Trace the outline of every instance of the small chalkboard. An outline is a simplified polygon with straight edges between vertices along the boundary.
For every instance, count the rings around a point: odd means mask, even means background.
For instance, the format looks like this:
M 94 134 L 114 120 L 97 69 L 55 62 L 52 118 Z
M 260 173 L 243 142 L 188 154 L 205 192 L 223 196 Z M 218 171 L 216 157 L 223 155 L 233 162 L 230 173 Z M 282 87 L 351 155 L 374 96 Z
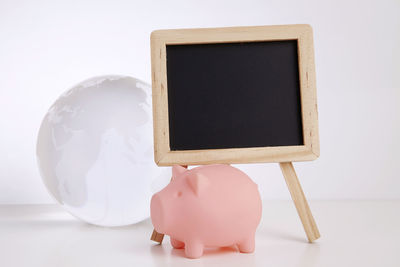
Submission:
M 202 29 L 164 30 L 154 31 L 151 36 L 152 74 L 155 161 L 159 166 L 180 165 L 197 165 L 219 163 L 279 162 L 284 177 L 310 243 L 321 237 L 294 169 L 292 161 L 315 160 L 319 155 L 319 143 L 312 29 L 307 25 L 281 25 L 275 26 L 241 27 Z M 151 239 L 161 244 L 164 235 L 154 230 Z
M 292 161 L 313 160 L 319 156 L 319 148 L 312 31 L 308 25 L 286 25 L 282 26 L 267 26 L 203 29 L 163 30 L 153 32 L 151 36 L 152 54 L 152 69 L 155 153 L 155 160 L 158 165 L 171 165 L 175 164 L 188 165 L 216 163 L 287 162 Z

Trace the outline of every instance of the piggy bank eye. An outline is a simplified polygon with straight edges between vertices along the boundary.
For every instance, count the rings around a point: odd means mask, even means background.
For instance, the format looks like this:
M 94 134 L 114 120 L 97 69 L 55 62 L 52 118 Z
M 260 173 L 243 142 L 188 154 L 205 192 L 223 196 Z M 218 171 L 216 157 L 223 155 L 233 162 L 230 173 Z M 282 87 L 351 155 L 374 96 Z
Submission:
M 179 191 L 175 193 L 175 197 L 181 197 L 182 196 L 182 192 L 180 191 Z

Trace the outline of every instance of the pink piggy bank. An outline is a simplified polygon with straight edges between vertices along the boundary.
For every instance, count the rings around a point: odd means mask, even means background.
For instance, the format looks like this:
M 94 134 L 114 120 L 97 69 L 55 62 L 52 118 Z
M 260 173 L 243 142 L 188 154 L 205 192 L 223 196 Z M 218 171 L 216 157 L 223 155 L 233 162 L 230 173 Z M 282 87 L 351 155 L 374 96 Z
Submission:
M 257 185 L 243 172 L 229 165 L 206 165 L 188 170 L 181 166 L 175 165 L 172 170 L 172 179 L 169 185 L 159 192 L 153 195 L 151 202 L 151 217 L 153 225 L 156 231 L 170 236 L 171 244 L 174 248 L 185 248 L 185 255 L 190 258 L 197 258 L 202 256 L 204 247 L 222 247 L 237 245 L 241 253 L 252 253 L 255 248 L 255 232 L 261 218 L 262 208 L 261 200 Z

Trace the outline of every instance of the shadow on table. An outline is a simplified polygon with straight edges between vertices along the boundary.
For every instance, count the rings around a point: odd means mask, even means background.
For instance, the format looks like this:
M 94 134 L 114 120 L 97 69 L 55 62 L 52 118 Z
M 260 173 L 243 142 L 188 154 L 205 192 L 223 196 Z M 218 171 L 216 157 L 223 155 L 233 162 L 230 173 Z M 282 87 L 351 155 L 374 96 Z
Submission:
M 217 248 L 205 248 L 203 256 L 197 259 L 192 259 L 186 258 L 185 254 L 184 249 L 174 249 L 168 245 L 155 245 L 151 246 L 150 251 L 153 256 L 154 263 L 158 266 L 185 266 L 189 265 L 194 266 L 209 266 L 211 263 L 216 266 L 244 266 L 248 267 L 255 266 L 254 253 L 248 254 L 240 253 L 236 246 L 225 247 Z
M 298 242 L 303 243 L 309 243 L 305 235 L 303 236 L 305 237 L 289 234 L 280 230 L 272 229 L 264 229 L 261 231 L 257 231 L 256 237 L 268 240 L 273 240 L 271 239 L 280 240 L 289 240 Z

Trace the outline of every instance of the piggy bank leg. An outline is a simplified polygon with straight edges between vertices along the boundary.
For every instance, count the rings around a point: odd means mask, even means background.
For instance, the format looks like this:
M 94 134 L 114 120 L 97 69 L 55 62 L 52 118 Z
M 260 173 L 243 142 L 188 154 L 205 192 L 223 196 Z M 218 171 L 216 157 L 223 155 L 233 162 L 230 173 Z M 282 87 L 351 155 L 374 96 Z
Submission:
M 198 258 L 202 256 L 203 254 L 203 248 L 204 248 L 203 244 L 196 242 L 191 241 L 185 243 L 185 253 L 188 258 Z
M 170 242 L 173 248 L 178 249 L 180 249 L 184 248 L 185 244 L 182 242 L 178 240 L 171 237 L 170 238 Z
M 254 252 L 255 248 L 255 234 L 253 234 L 246 239 L 245 239 L 241 242 L 237 244 L 238 247 L 240 252 L 243 253 L 250 253 Z

